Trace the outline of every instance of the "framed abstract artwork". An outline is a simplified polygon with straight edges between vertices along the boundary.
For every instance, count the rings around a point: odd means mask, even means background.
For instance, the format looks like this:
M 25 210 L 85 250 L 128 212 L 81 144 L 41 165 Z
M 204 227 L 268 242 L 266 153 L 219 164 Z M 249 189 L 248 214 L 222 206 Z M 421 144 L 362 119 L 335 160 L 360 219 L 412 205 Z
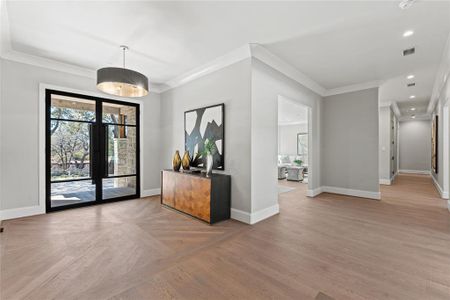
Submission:
M 216 151 L 213 156 L 213 169 L 220 170 L 225 170 L 224 159 L 224 104 L 215 105 L 191 110 L 185 112 L 184 117 L 185 143 L 185 150 L 188 151 L 191 158 L 195 158 L 198 153 L 202 153 L 204 146 L 206 140 L 212 140 L 215 144 Z M 202 157 L 196 166 L 203 168 L 207 165 Z
M 436 115 L 433 119 L 432 126 L 431 139 L 432 153 L 431 162 L 433 171 L 437 174 L 438 172 L 438 116 Z

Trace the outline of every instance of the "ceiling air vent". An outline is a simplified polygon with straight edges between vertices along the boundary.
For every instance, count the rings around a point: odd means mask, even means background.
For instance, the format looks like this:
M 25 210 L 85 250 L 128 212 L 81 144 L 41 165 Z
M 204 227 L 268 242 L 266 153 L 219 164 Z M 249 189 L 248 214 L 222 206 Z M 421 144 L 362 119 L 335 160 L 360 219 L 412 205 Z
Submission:
M 411 55 L 415 53 L 415 48 L 413 48 L 415 47 L 403 50 L 403 56 Z
M 407 83 L 407 87 L 414 87 L 415 85 L 415 83 Z

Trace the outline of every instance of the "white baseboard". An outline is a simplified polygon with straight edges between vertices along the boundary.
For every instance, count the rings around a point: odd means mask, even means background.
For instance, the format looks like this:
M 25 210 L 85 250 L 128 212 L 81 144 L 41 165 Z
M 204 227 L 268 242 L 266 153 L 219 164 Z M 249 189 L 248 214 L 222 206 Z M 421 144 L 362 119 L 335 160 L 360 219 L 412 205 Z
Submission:
M 231 218 L 236 220 L 247 224 L 251 224 L 251 220 L 250 213 L 240 210 L 232 208 L 231 209 Z
M 310 190 L 312 189 L 308 189 L 307 192 L 307 196 L 310 197 L 314 197 L 322 193 L 322 188 L 320 187 L 318 188 Z
M 0 210 L 0 220 L 5 220 L 18 218 L 31 216 L 36 215 L 45 214 L 45 207 L 41 206 L 32 206 L 28 207 L 10 209 Z
M 412 170 L 406 169 L 402 169 L 398 171 L 401 173 L 410 174 L 418 174 L 431 175 L 430 171 L 428 170 Z
M 384 185 L 391 185 L 392 180 L 391 179 L 387 179 L 381 178 L 379 180 L 379 184 Z
M 143 190 L 141 193 L 141 197 L 148 197 L 158 195 L 162 194 L 161 193 L 161 189 L 159 188 L 154 188 L 156 189 Z
M 344 188 L 327 186 L 323 186 L 322 189 L 323 193 L 324 192 L 339 194 L 346 195 L 358 197 L 379 200 L 381 199 L 381 195 L 380 192 L 374 192 L 370 191 L 358 190 Z
M 277 204 L 272 206 L 258 211 L 253 213 L 249 213 L 244 211 L 232 208 L 231 209 L 231 218 L 247 224 L 254 224 L 270 217 L 279 213 L 279 205 Z
M 270 217 L 279 213 L 279 204 L 277 204 L 272 206 L 258 211 L 251 214 L 251 224 L 254 224 Z
M 435 176 L 431 176 L 432 179 L 435 186 L 439 193 L 441 198 L 445 199 L 449 199 L 449 195 L 448 191 L 443 191 L 443 190 L 438 182 L 434 177 Z

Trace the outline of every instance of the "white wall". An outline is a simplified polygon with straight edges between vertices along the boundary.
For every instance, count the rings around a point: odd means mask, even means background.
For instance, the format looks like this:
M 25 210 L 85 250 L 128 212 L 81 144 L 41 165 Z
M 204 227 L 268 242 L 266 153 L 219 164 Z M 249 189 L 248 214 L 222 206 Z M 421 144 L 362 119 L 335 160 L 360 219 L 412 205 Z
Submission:
M 400 122 L 399 133 L 399 157 L 400 171 L 410 171 L 429 172 L 431 167 L 431 124 L 429 120 L 414 120 L 412 121 L 406 121 Z
M 2 59 L 0 59 L 0 213 L 1 211 L 3 206 L 2 187 L 2 181 L 3 183 L 2 176 L 2 171 L 3 167 L 2 162 L 3 142 L 2 121 L 2 85 L 3 75 L 4 63 Z M 1 212 L 0 214 L 0 220 L 2 219 Z M 1 5 L 4 3 L 0 4 L 0 11 L 1 9 Z
M 278 154 L 283 155 L 297 155 L 297 133 L 308 133 L 308 127 L 307 123 L 301 123 L 303 124 L 281 125 L 278 126 Z
M 70 74 L 2 59 L 1 97 L 0 108 L 1 115 L 0 122 L 0 138 L 1 144 L 0 163 L 1 167 L 0 174 L 1 178 L 0 189 L 1 209 L 4 210 L 34 206 L 38 204 L 38 152 L 38 122 L 39 84 L 43 83 L 91 92 L 97 92 L 95 85 L 95 79 Z M 144 160 L 144 170 L 142 191 L 152 189 L 159 188 L 159 153 L 158 149 L 159 137 L 159 95 L 151 93 L 146 97 L 142 98 L 144 105 L 144 113 L 142 117 L 144 136 L 142 143 Z
M 250 150 L 251 146 L 250 127 L 250 94 L 251 74 L 250 59 L 246 59 L 183 85 L 165 92 L 161 94 L 161 168 L 171 168 L 173 154 L 177 150 L 184 151 L 184 111 L 215 104 L 225 103 L 225 169 L 224 173 L 232 175 L 232 209 L 249 213 L 251 209 L 250 180 Z
M 321 97 L 305 87 L 289 78 L 257 59 L 252 58 L 252 88 L 251 139 L 252 143 L 251 152 L 251 164 L 252 212 L 256 213 L 270 211 L 274 212 L 278 204 L 277 177 L 278 101 L 278 96 L 282 96 L 303 105 L 310 107 L 312 122 L 310 122 L 312 133 L 311 137 L 310 170 L 310 180 L 308 184 L 310 190 L 315 189 L 320 186 L 320 109 Z
M 322 106 L 322 163 L 322 186 L 357 191 L 361 195 L 379 197 L 379 161 L 378 145 L 379 141 L 378 88 L 374 88 L 365 90 L 325 97 Z

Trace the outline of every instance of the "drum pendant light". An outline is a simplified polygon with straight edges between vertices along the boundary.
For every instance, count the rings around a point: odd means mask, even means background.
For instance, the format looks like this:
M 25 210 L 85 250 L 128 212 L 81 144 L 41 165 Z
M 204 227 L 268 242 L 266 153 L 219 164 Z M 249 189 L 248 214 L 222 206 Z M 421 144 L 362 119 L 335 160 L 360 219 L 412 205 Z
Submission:
M 128 46 L 120 46 L 123 52 L 123 68 L 111 67 L 102 68 L 97 71 L 97 88 L 101 91 L 108 94 L 124 97 L 141 97 L 148 94 L 148 79 L 145 75 L 133 70 L 125 68 L 125 53 L 128 49 Z

